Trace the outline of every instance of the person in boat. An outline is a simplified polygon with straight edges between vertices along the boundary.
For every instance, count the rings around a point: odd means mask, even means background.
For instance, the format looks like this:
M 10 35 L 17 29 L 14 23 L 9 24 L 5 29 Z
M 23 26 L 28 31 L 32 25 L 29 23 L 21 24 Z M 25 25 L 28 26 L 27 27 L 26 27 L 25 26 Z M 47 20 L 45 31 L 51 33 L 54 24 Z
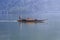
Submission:
M 37 21 L 37 19 L 34 20 Z
M 22 19 L 19 15 L 19 20 L 21 20 Z
M 26 19 L 22 19 L 19 15 L 19 20 L 26 21 Z

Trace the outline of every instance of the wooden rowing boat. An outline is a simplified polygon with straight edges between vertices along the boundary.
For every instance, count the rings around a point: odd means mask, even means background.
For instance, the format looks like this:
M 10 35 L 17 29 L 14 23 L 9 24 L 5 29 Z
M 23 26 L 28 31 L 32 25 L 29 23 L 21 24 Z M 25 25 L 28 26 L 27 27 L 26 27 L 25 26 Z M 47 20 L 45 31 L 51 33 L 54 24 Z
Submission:
M 43 22 L 44 20 L 32 19 L 33 18 L 22 19 L 19 15 L 19 20 L 16 21 L 21 22 Z

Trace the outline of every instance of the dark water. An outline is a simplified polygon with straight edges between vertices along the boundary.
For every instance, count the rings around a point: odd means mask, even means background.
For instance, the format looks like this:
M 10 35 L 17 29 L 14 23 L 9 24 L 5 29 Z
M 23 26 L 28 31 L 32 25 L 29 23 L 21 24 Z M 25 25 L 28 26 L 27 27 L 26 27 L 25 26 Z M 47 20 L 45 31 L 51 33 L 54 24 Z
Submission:
M 25 23 L 11 22 L 0 22 L 0 40 L 60 40 L 60 25 L 59 24 L 60 22 L 55 20 L 49 20 L 51 21 L 48 20 L 47 22 L 43 23 Z

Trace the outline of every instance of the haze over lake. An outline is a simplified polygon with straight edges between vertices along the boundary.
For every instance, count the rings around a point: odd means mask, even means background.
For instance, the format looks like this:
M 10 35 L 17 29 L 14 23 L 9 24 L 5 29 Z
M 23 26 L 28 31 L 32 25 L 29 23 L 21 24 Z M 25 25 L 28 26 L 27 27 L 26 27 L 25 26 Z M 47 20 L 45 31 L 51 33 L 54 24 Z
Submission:
M 60 40 L 60 0 L 0 0 L 0 40 Z M 22 18 L 27 18 L 40 19 L 48 19 L 43 23 L 25 23 L 17 22 L 17 21 L 19 18 L 20 15 Z

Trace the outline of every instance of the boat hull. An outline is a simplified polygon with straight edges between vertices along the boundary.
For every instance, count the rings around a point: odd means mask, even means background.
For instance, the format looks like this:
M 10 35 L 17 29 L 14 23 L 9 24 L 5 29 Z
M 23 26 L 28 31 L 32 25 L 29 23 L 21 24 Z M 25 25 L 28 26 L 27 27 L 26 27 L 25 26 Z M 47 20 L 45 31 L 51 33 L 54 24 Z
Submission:
M 16 20 L 19 22 L 43 22 L 45 20 Z

